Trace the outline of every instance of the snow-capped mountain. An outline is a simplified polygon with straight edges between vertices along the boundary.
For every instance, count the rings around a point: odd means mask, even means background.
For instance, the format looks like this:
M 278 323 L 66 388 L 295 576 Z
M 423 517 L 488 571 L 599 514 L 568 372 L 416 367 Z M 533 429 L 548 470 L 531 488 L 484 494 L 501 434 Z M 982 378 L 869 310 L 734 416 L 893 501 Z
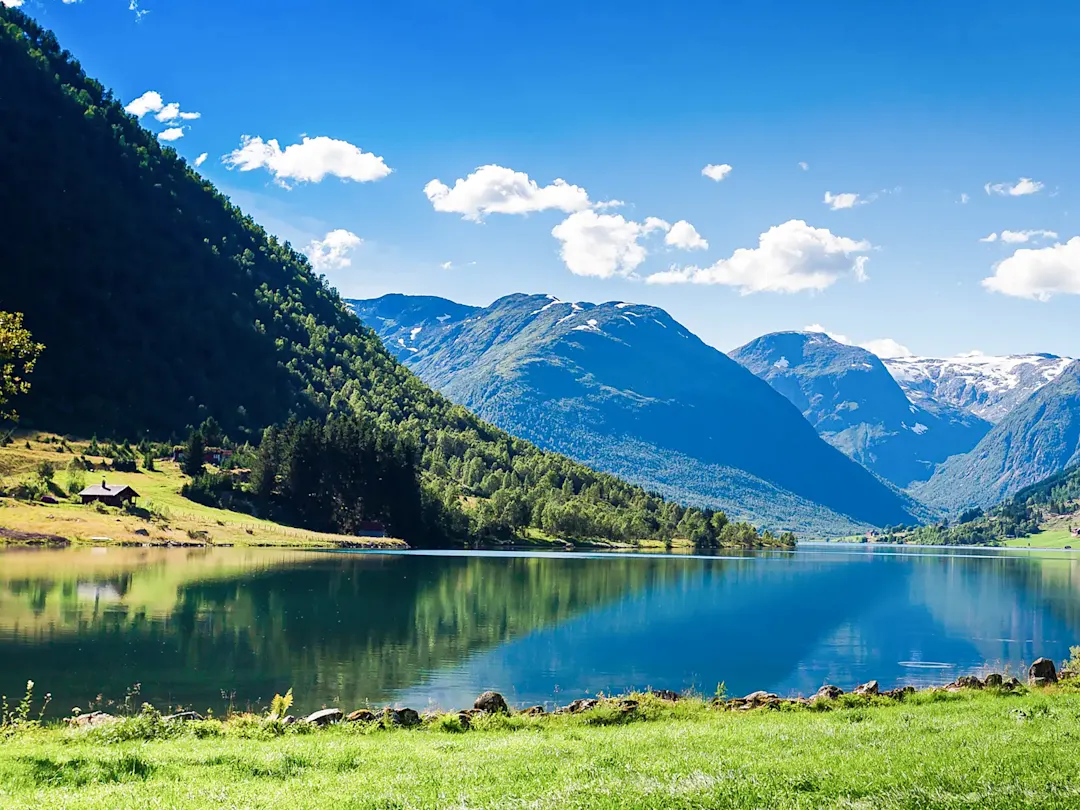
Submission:
M 938 403 L 963 409 L 992 423 L 996 423 L 1048 383 L 1056 379 L 1071 363 L 1071 359 L 1048 354 L 993 356 L 972 352 L 949 358 L 941 359 L 917 357 L 904 357 L 885 359 L 885 364 L 913 404 L 923 406 Z
M 950 456 L 971 450 L 990 428 L 988 422 L 962 409 L 936 403 L 913 404 L 877 356 L 862 348 L 840 343 L 824 334 L 812 332 L 783 332 L 765 335 L 731 352 L 730 356 L 787 397 L 827 441 L 869 469 L 901 487 L 929 479 L 937 465 Z
M 914 504 L 824 441 L 788 400 L 723 353 L 707 345 L 662 309 L 641 304 L 570 302 L 543 295 L 509 295 L 480 310 L 441 299 L 394 296 L 349 303 L 360 318 L 381 336 L 386 346 L 429 384 L 503 429 L 607 471 L 618 471 L 629 479 L 687 502 L 723 508 L 728 514 L 776 528 L 792 528 L 805 534 L 851 533 L 852 526 L 912 521 Z

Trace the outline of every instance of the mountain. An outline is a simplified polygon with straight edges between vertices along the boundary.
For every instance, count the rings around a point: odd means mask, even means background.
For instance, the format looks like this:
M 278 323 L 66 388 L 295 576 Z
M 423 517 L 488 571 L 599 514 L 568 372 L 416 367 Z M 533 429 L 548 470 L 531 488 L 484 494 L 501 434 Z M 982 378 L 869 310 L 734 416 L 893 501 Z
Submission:
M 913 403 L 930 407 L 935 403 L 962 409 L 993 423 L 999 422 L 1006 414 L 1064 371 L 1073 360 L 1048 354 L 1017 355 L 997 357 L 974 352 L 947 359 L 904 357 L 886 359 L 884 363 Z
M 431 385 L 502 428 L 597 467 L 690 502 L 718 506 L 731 514 L 773 526 L 825 534 L 911 520 L 906 499 L 824 442 L 788 401 L 724 354 L 708 346 L 659 308 L 627 303 L 571 303 L 547 296 L 517 294 L 500 299 L 487 308 L 466 312 L 448 301 L 399 297 L 349 302 L 360 317 L 374 326 L 389 347 Z
M 426 545 L 449 538 L 512 537 L 533 530 L 560 537 L 624 540 L 688 538 L 701 543 L 755 544 L 761 540 L 752 530 L 726 523 L 721 516 L 683 507 L 498 430 L 431 389 L 393 357 L 292 247 L 268 234 L 205 180 L 172 149 L 146 130 L 45 31 L 21 11 L 0 4 L 0 63 L 4 71 L 0 98 L 0 207 L 4 212 L 2 308 L 24 313 L 26 327 L 46 346 L 34 374 L 32 392 L 18 407 L 29 427 L 130 439 L 170 437 L 213 418 L 234 440 L 259 442 L 266 427 L 301 418 L 277 436 L 295 462 L 290 483 L 260 475 L 272 495 L 288 495 L 311 504 L 357 508 L 358 498 L 329 503 L 321 484 L 346 478 L 341 469 L 369 476 L 372 468 L 357 462 L 368 450 L 380 462 L 390 455 L 414 488 L 433 532 L 403 539 Z M 340 452 L 334 459 L 317 450 L 327 445 Z
M 942 465 L 928 482 L 912 488 L 913 493 L 926 503 L 956 511 L 989 506 L 1080 461 L 1080 362 L 1073 362 L 1050 382 L 1002 418 L 970 452 L 950 459 Z
M 950 456 L 970 450 L 991 428 L 984 420 L 955 408 L 927 401 L 925 408 L 912 403 L 879 358 L 863 348 L 840 343 L 821 333 L 783 332 L 765 335 L 731 352 L 730 356 L 789 399 L 826 440 L 859 463 L 902 488 L 930 478 L 936 465 Z

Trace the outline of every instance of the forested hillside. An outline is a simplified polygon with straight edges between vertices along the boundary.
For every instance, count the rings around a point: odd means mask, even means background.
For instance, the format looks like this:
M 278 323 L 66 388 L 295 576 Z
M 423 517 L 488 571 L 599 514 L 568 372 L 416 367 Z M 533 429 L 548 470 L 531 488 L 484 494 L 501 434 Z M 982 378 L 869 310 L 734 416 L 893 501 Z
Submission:
M 402 359 L 433 387 L 497 425 L 540 445 L 653 489 L 781 529 L 810 534 L 848 534 L 862 526 L 912 521 L 913 503 L 824 441 L 786 398 L 723 353 L 707 345 L 661 308 L 625 302 L 593 303 L 561 301 L 551 296 L 514 294 L 477 311 L 440 298 L 399 296 L 350 302 Z
M 376 436 L 381 445 L 410 448 L 402 464 L 417 460 L 424 501 L 437 522 L 409 542 L 438 543 L 447 536 L 508 535 L 530 527 L 561 536 L 630 539 L 685 537 L 704 544 L 760 542 L 750 527 L 730 525 L 722 515 L 684 508 L 496 430 L 431 390 L 393 358 L 291 246 L 269 235 L 145 129 L 42 28 L 16 9 L 0 6 L 0 227 L 4 249 L 0 308 L 25 313 L 25 325 L 44 347 L 29 397 L 19 406 L 27 425 L 72 433 L 167 438 L 212 416 L 232 439 L 258 441 L 266 427 L 297 417 L 355 416 L 364 423 L 351 433 Z

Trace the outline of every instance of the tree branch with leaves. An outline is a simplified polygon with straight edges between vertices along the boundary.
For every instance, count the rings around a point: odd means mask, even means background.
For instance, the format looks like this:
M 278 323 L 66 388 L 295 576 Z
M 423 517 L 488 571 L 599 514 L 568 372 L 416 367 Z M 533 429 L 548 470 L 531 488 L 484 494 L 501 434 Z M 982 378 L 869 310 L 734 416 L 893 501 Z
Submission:
M 24 326 L 22 313 L 12 313 L 0 311 L 0 419 L 17 419 L 17 414 L 10 406 L 11 399 L 29 392 L 30 384 L 27 378 L 32 372 L 35 364 L 44 346 L 34 342 L 30 333 Z

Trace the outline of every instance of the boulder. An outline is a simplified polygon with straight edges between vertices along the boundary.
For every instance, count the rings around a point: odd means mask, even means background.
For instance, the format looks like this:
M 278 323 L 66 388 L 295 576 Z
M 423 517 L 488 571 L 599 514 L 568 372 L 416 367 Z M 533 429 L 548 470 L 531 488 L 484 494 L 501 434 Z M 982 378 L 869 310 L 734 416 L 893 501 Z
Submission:
M 165 716 L 161 719 L 165 722 L 182 722 L 201 721 L 205 718 L 193 711 L 183 711 L 171 715 Z
M 349 722 L 372 722 L 376 720 L 377 716 L 372 710 L 364 708 L 366 709 L 359 709 L 350 713 L 345 719 Z
M 1004 680 L 1002 675 L 998 673 L 989 673 L 984 680 L 984 686 L 988 688 L 998 688 L 1002 687 Z
M 540 716 L 547 713 L 543 705 L 536 705 L 525 709 L 520 713 L 527 716 Z
M 298 720 L 295 716 L 291 715 L 286 715 L 281 721 L 283 725 L 292 725 L 298 722 Z
M 908 686 L 900 687 L 880 693 L 884 696 L 897 700 L 904 700 L 909 695 L 915 693 L 915 688 L 909 685 Z
M 764 691 L 757 691 L 745 696 L 742 700 L 742 705 L 737 708 L 748 709 L 766 705 L 776 705 L 779 701 L 778 695 Z
M 1004 681 L 1001 687 L 1006 690 L 1013 690 L 1018 689 L 1022 686 L 1020 682 L 1016 677 L 1011 677 Z
M 343 712 L 335 707 L 314 712 L 305 718 L 305 722 L 310 723 L 314 725 L 323 726 L 339 722 L 344 718 Z
M 509 713 L 509 708 L 503 696 L 497 692 L 491 691 L 487 691 L 477 697 L 474 703 L 474 708 L 491 714 L 500 713 L 504 714 Z
M 629 698 L 623 698 L 616 701 L 616 705 L 624 712 L 631 712 L 637 709 L 639 705 L 639 701 Z
M 588 711 L 599 705 L 599 700 L 587 698 L 585 699 L 579 699 L 572 702 L 565 708 L 565 711 L 571 713 L 578 713 Z
M 844 694 L 844 690 L 834 685 L 829 685 L 827 684 L 822 686 L 814 696 L 814 699 L 822 699 L 835 700 Z
M 649 690 L 649 694 L 659 699 L 673 702 L 678 701 L 680 697 L 679 693 L 672 690 L 654 690 Z
M 877 680 L 872 680 L 856 687 L 854 694 L 865 696 L 875 696 L 879 694 L 879 684 Z
M 963 689 L 981 689 L 984 687 L 984 683 L 977 676 L 959 676 L 955 682 L 957 686 Z
M 94 727 L 116 722 L 121 719 L 105 712 L 97 711 L 90 713 L 84 714 L 69 718 L 65 721 L 73 726 L 80 727 Z
M 1055 665 L 1052 660 L 1042 657 L 1033 662 L 1029 669 L 1028 678 L 1029 685 L 1039 687 L 1056 683 L 1058 679 Z
M 420 725 L 422 721 L 418 712 L 410 708 L 401 708 L 403 709 L 391 710 L 388 713 L 391 723 L 396 726 L 407 727 L 411 727 Z

